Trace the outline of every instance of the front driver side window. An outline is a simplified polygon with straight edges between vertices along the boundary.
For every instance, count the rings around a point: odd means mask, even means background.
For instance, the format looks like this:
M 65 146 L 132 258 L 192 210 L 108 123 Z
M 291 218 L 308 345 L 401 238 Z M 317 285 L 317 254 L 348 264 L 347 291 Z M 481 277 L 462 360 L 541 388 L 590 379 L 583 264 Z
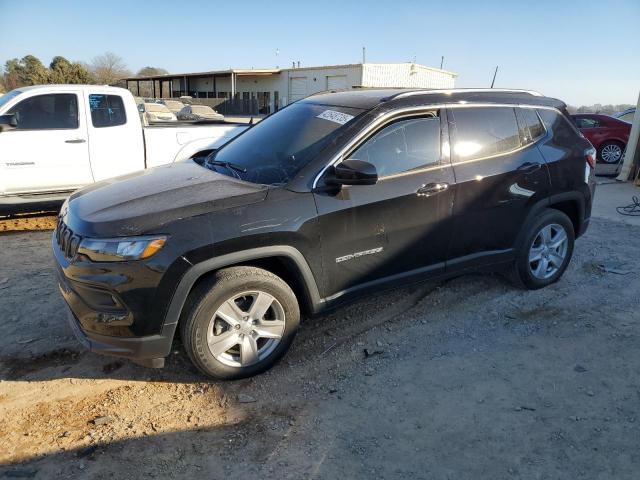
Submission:
M 49 94 L 33 96 L 22 101 L 8 111 L 9 114 L 15 114 L 17 122 L 17 129 L 28 130 L 69 129 L 77 129 L 79 125 L 77 95 L 65 93 L 63 94 Z
M 367 161 L 375 166 L 379 177 L 384 177 L 424 167 L 440 162 L 440 118 L 434 115 L 424 117 L 399 120 L 386 126 L 354 151 L 349 158 Z

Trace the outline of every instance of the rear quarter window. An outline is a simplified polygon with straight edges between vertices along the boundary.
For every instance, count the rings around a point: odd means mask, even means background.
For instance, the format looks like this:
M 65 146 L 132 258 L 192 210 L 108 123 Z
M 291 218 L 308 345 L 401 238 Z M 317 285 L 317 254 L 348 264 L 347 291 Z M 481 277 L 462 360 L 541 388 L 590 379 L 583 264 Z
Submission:
M 89 94 L 89 101 L 92 124 L 94 128 L 102 128 L 122 125 L 126 123 L 126 114 L 122 97 L 116 95 L 94 94 Z
M 532 143 L 543 136 L 546 132 L 544 127 L 534 108 L 519 108 L 516 110 L 520 129 L 521 144 L 524 146 Z

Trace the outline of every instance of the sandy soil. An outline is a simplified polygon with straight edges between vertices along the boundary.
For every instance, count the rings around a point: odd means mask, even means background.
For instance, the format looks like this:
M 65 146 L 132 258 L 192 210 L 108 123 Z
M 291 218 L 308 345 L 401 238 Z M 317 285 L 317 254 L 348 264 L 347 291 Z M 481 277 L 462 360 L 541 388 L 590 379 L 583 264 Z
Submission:
M 83 351 L 67 328 L 65 306 L 56 291 L 49 250 L 50 231 L 0 235 L 0 477 L 55 478 L 258 478 L 341 478 L 474 479 L 549 478 L 636 479 L 640 466 L 640 309 L 640 256 L 638 250 L 639 226 L 595 218 L 587 235 L 578 241 L 572 265 L 559 283 L 536 293 L 515 289 L 500 277 L 475 275 L 399 290 L 363 300 L 328 315 L 305 321 L 290 353 L 273 370 L 252 379 L 225 383 L 206 380 L 190 365 L 178 342 L 165 370 L 152 370 Z M 607 272 L 603 267 L 618 267 L 618 273 Z
M 50 215 L 45 215 L 22 216 L 16 217 L 0 217 L 0 232 L 22 231 L 41 230 L 51 230 L 55 228 L 57 219 L 56 215 Z

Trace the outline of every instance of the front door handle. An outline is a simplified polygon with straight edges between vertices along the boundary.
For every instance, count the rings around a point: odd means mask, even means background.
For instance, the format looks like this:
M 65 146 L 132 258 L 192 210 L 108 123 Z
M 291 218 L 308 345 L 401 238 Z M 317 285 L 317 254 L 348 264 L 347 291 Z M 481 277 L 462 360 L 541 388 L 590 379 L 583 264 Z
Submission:
M 65 140 L 65 143 L 76 144 L 84 143 L 87 141 L 84 139 L 79 138 L 77 139 L 71 139 Z
M 439 182 L 437 183 L 431 183 L 424 185 L 420 188 L 416 192 L 418 196 L 431 196 L 445 191 L 449 188 L 449 184 L 445 182 Z
M 516 169 L 525 174 L 527 174 L 534 173 L 542 167 L 542 163 L 536 163 L 526 162 Z

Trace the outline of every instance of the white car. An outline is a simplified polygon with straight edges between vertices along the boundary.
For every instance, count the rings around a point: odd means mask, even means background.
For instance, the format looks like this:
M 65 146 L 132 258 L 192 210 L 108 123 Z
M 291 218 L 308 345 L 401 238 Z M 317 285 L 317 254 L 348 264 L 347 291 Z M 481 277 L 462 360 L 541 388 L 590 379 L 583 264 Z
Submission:
M 138 106 L 139 111 L 144 114 L 148 123 L 169 122 L 173 122 L 177 121 L 175 114 L 170 111 L 165 105 L 157 103 L 145 103 Z
M 18 88 L 0 96 L 0 212 L 27 211 L 46 203 L 62 202 L 73 190 L 92 183 L 159 165 L 188 159 L 199 151 L 218 148 L 249 126 L 238 124 L 187 125 L 168 122 L 142 127 L 134 96 L 127 89 L 93 85 L 43 85 Z
M 179 120 L 214 121 L 224 121 L 224 116 L 220 114 L 210 107 L 203 105 L 186 105 L 178 112 L 177 117 Z

